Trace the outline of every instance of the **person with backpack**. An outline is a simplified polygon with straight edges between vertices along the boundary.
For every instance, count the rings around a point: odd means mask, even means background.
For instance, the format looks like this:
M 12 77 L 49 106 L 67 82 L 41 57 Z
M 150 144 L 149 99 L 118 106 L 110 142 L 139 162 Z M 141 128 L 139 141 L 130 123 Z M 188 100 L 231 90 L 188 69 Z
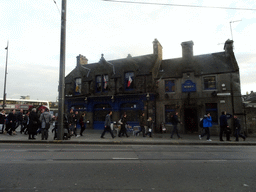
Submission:
M 203 127 L 205 131 L 203 134 L 199 135 L 199 139 L 201 140 L 203 136 L 204 137 L 206 134 L 207 136 L 207 141 L 212 141 L 210 138 L 210 129 L 208 128 L 212 127 L 212 119 L 210 115 L 210 113 L 208 113 L 208 114 L 204 116 L 203 121 Z

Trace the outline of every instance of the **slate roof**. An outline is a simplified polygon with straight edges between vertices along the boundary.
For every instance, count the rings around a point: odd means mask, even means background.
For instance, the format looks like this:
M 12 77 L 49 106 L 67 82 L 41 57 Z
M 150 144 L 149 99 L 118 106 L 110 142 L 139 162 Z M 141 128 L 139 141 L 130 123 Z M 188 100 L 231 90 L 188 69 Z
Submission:
M 83 75 L 83 81 L 89 81 L 94 80 L 96 74 L 97 75 L 108 74 L 110 79 L 111 78 L 118 78 L 123 76 L 125 72 L 135 72 L 136 76 L 141 75 L 145 75 L 150 74 L 153 67 L 156 61 L 157 57 L 157 55 L 151 54 L 142 56 L 134 57 L 129 57 L 122 59 L 107 61 L 106 61 L 103 56 L 98 63 L 87 64 L 82 66 L 79 65 L 74 69 L 66 76 L 65 81 L 66 83 L 70 83 L 74 81 L 75 78 L 82 77 Z
M 225 52 L 218 52 L 220 53 L 216 53 L 201 55 L 195 56 L 188 62 L 182 58 L 163 60 L 160 68 L 163 69 L 164 73 L 163 74 L 159 74 L 158 76 L 162 76 L 162 78 L 173 78 L 182 77 L 182 73 L 186 72 L 186 70 L 190 70 L 192 73 L 192 71 L 197 75 L 203 75 L 212 74 L 225 73 L 235 71 L 235 70 L 231 61 L 232 60 L 227 57 L 226 58 Z

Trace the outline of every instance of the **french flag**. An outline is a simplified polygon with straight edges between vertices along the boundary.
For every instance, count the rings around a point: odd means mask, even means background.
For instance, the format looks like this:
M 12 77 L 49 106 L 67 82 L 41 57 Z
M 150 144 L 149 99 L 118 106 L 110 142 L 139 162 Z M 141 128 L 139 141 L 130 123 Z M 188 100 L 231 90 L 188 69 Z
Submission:
M 107 81 L 105 75 L 104 77 L 104 89 L 108 88 L 107 87 Z
M 131 87 L 130 86 L 132 82 L 132 79 L 129 75 L 129 79 L 128 82 L 127 87 Z

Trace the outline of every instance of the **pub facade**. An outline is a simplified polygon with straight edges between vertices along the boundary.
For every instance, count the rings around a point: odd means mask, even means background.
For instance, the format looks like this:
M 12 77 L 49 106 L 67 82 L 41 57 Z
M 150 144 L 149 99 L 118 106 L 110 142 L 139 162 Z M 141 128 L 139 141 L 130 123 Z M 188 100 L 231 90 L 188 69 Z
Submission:
M 87 128 L 92 129 L 103 129 L 105 117 L 108 111 L 112 110 L 113 114 L 112 118 L 115 124 L 124 112 L 127 114 L 128 123 L 131 127 L 139 124 L 139 117 L 143 111 L 146 117 L 151 117 L 155 123 L 154 132 L 160 132 L 162 125 L 166 127 L 168 132 L 172 127 L 170 120 L 170 115 L 179 112 L 179 118 L 183 123 L 180 127 L 181 133 L 193 133 L 200 132 L 199 121 L 207 112 L 210 112 L 213 119 L 213 127 L 210 132 L 213 134 L 218 134 L 219 128 L 219 118 L 222 110 L 232 114 L 237 114 L 239 118 L 243 118 L 242 104 L 240 85 L 239 68 L 234 55 L 233 48 L 233 40 L 226 40 L 223 52 L 213 53 L 194 56 L 193 51 L 194 41 L 189 41 L 181 43 L 182 58 L 162 59 L 162 46 L 156 38 L 153 42 L 153 53 L 151 54 L 134 57 L 128 54 L 127 58 L 119 59 L 110 61 L 106 61 L 103 54 L 97 63 L 88 64 L 88 59 L 82 55 L 78 55 L 76 67 L 65 77 L 65 108 L 67 113 L 72 108 L 77 111 L 86 113 L 87 123 Z

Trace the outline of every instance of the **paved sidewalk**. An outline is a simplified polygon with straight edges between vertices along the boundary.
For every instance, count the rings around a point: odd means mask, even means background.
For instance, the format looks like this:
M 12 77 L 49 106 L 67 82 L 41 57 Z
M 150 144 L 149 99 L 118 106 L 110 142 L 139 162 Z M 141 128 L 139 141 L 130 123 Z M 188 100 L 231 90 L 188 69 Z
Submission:
M 105 135 L 105 139 L 100 138 L 102 130 L 85 130 L 83 135 L 77 138 L 73 137 L 69 140 L 64 140 L 60 141 L 56 140 L 53 140 L 53 135 L 50 128 L 49 132 L 49 136 L 48 140 L 41 140 L 41 135 L 37 135 L 37 138 L 34 140 L 29 140 L 27 135 L 21 134 L 18 127 L 17 131 L 17 135 L 11 136 L 7 134 L 0 134 L 0 143 L 52 143 L 52 144 L 56 143 L 75 144 L 117 144 L 152 145 L 232 145 L 256 145 L 256 137 L 247 137 L 245 141 L 241 138 L 239 138 L 239 142 L 235 142 L 235 137 L 231 137 L 231 141 L 226 141 L 220 142 L 218 136 L 211 136 L 211 141 L 206 141 L 206 136 L 199 140 L 198 134 L 181 134 L 182 139 L 178 139 L 176 134 L 173 138 L 170 138 L 170 133 L 163 133 L 165 134 L 157 133 L 153 134 L 152 138 L 148 137 L 142 137 L 142 133 L 138 137 L 132 135 L 132 133 L 128 133 L 131 137 L 116 137 L 112 140 L 110 133 L 107 132 Z M 225 137 L 222 138 L 225 139 Z

